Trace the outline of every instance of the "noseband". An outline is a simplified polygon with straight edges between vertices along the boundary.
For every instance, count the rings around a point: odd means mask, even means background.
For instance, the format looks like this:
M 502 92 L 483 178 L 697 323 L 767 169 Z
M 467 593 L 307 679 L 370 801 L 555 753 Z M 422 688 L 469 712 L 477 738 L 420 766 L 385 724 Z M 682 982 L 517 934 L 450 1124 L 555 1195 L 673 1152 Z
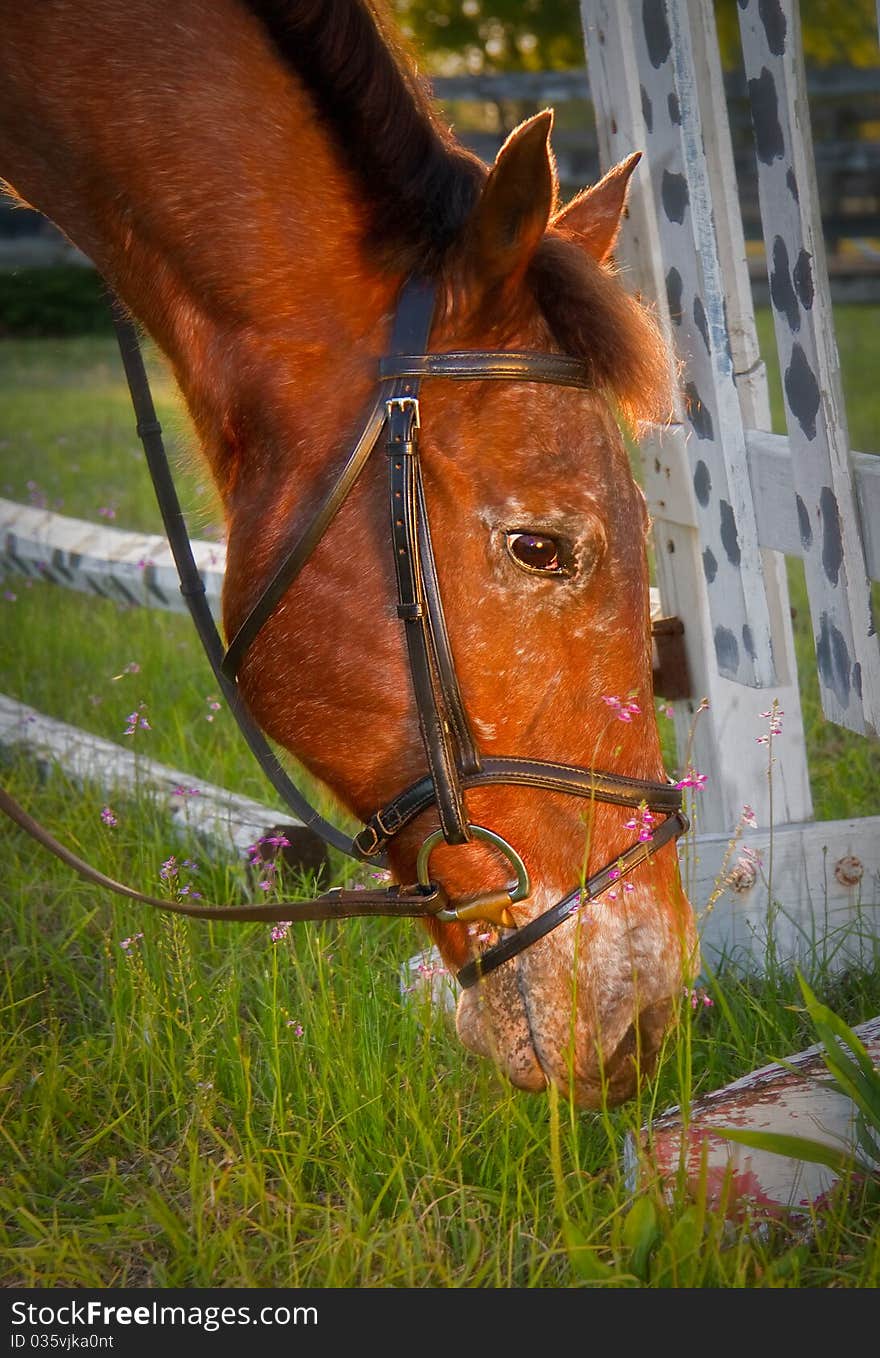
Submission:
M 585 364 L 574 357 L 552 353 L 472 351 L 425 353 L 434 310 L 435 287 L 425 279 L 412 279 L 403 287 L 393 325 L 390 352 L 379 364 L 378 389 L 363 428 L 338 476 L 308 523 L 285 548 L 271 577 L 224 652 L 193 559 L 167 462 L 134 328 L 118 311 L 115 322 L 142 439 L 184 595 L 214 672 L 251 748 L 278 791 L 312 830 L 351 857 L 380 862 L 390 840 L 422 813 L 435 806 L 441 827 L 425 839 L 418 857 L 416 887 L 357 893 L 333 889 L 314 901 L 225 908 L 168 903 L 122 887 L 121 894 L 181 913 L 220 919 L 316 919 L 361 914 L 422 915 L 445 921 L 487 921 L 509 932 L 457 972 L 458 983 L 467 988 L 569 919 L 579 908 L 688 829 L 680 791 L 674 785 L 540 760 L 480 755 L 462 699 L 439 590 L 419 456 L 420 386 L 423 377 L 541 383 L 591 390 Z M 323 819 L 292 784 L 242 704 L 236 680 L 248 650 L 308 560 L 353 487 L 384 431 L 386 437 L 391 535 L 398 591 L 397 612 L 403 627 L 428 772 L 378 809 L 352 841 Z M 510 907 L 530 895 L 529 871 L 515 849 L 497 833 L 469 821 L 464 794 L 470 789 L 499 784 L 532 787 L 626 807 L 644 808 L 663 817 L 647 841 L 638 840 L 613 861 L 535 919 L 517 928 Z M 451 903 L 430 875 L 430 853 L 440 841 L 459 846 L 476 840 L 490 844 L 506 858 L 517 878 L 511 886 Z M 35 823 L 0 788 L 0 807 L 33 835 Z M 43 831 L 34 836 L 80 871 L 84 865 Z M 99 884 L 117 890 L 120 885 L 101 877 Z M 88 869 L 90 881 L 102 876 Z

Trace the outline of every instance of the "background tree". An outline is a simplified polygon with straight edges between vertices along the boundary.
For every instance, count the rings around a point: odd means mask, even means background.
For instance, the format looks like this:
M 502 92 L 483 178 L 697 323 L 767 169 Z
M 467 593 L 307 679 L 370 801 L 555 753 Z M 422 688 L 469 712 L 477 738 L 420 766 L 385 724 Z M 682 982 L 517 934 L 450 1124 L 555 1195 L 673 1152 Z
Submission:
M 417 49 L 428 54 L 429 73 L 434 75 L 501 70 L 542 70 L 583 66 L 584 60 L 579 0 L 391 0 L 402 27 L 416 40 Z M 879 66 L 876 0 L 800 0 L 806 61 L 816 65 L 848 64 L 858 66 Z M 728 68 L 740 65 L 739 35 L 735 0 L 715 0 L 723 61 Z

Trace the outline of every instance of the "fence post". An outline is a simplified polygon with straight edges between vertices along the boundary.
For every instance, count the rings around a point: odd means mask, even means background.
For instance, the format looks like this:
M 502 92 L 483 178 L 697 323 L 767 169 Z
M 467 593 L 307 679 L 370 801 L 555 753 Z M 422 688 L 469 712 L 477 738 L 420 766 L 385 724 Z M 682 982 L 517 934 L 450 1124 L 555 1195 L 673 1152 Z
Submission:
M 822 232 L 797 4 L 782 0 L 770 11 L 751 0 L 739 0 L 738 11 L 755 140 L 759 197 L 776 338 L 783 384 L 791 462 L 823 708 L 830 720 L 863 734 L 880 732 L 880 649 L 871 611 L 870 591 L 850 459 L 850 450 Z
M 676 422 L 668 431 L 655 430 L 641 443 L 643 478 L 652 518 L 657 581 L 664 612 L 682 617 L 694 699 L 673 704 L 679 751 L 691 740 L 692 762 L 709 779 L 699 802 L 698 831 L 726 833 L 734 830 L 744 803 L 752 806 L 764 826 L 770 818 L 766 752 L 756 739 L 767 727 L 761 715 L 776 697 L 785 713 L 782 735 L 774 739 L 774 820 L 777 824 L 809 820 L 812 809 L 784 561 L 778 554 L 758 550 L 745 453 L 744 427 L 770 428 L 766 378 L 757 343 L 713 12 L 707 0 L 646 1 L 582 0 L 582 19 L 602 162 L 605 167 L 644 147 L 648 153 L 635 175 L 629 214 L 618 248 L 618 261 L 643 297 L 652 303 L 685 368 Z M 747 687 L 718 672 L 726 648 L 718 633 L 727 600 L 709 590 L 723 560 L 729 568 L 744 560 L 744 533 L 749 535 L 749 570 L 733 602 L 741 660 L 750 639 L 756 654 L 752 668 L 737 665 L 738 676 L 770 687 Z M 720 396 L 712 412 L 713 464 L 705 462 L 707 440 L 692 431 L 703 412 L 687 408 L 685 395 L 694 363 L 708 381 L 705 400 Z M 688 213 L 693 202 L 700 216 L 688 241 L 677 218 Z M 730 488 L 731 500 L 712 490 L 716 471 Z M 764 646 L 773 660 L 775 681 L 759 651 Z M 695 710 L 703 697 L 710 705 L 694 722 Z

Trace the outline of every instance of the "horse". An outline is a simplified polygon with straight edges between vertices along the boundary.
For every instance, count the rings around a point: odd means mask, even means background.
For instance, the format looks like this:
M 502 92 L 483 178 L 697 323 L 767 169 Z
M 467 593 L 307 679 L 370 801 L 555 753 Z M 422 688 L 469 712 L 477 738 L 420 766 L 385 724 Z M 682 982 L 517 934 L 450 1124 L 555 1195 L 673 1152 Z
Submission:
M 698 961 L 694 915 L 680 879 L 673 815 L 653 704 L 646 505 L 630 466 L 622 431 L 669 419 L 674 369 L 653 314 L 616 276 L 613 253 L 638 152 L 562 205 L 552 147 L 552 110 L 544 110 L 514 129 L 490 167 L 466 150 L 442 118 L 393 17 L 371 0 L 1 0 L 0 171 L 8 193 L 47 216 L 91 261 L 170 366 L 223 508 L 227 545 L 222 627 L 233 640 L 255 612 L 292 538 L 311 520 L 377 386 L 377 364 L 392 357 L 382 417 L 392 429 L 391 543 L 386 458 L 372 454 L 288 587 L 258 619 L 237 660 L 238 689 L 253 719 L 384 843 L 395 882 L 439 882 L 452 907 L 425 924 L 448 967 L 472 969 L 455 1014 L 459 1039 L 525 1091 L 556 1087 L 582 1109 L 622 1104 L 652 1071 Z M 421 788 L 404 816 L 400 788 Z

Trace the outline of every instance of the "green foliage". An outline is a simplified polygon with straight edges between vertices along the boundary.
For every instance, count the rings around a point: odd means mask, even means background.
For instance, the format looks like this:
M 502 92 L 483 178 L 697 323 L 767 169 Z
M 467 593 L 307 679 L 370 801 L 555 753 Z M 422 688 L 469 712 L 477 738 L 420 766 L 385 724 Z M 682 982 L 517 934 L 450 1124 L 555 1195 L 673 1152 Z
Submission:
M 623 1225 L 622 1236 L 623 1242 L 629 1252 L 629 1266 L 633 1274 L 642 1282 L 646 1282 L 648 1278 L 650 1257 L 660 1238 L 660 1234 L 656 1208 L 651 1198 L 646 1195 L 637 1198 L 627 1213 Z
M 469 0 L 394 0 L 394 9 L 404 33 L 413 40 L 417 50 L 426 56 L 431 74 L 455 74 L 480 71 L 556 69 L 578 67 L 585 63 L 578 0 Z
M 877 29 L 878 19 L 875 0 L 848 0 L 844 5 L 838 0 L 800 0 L 801 27 L 805 62 L 818 66 L 849 65 L 860 67 L 876 66 L 878 62 Z M 741 64 L 737 7 L 728 0 L 716 0 L 715 9 L 722 59 L 726 67 Z
M 0 271 L 0 336 L 44 337 L 107 333 L 112 329 L 106 294 L 102 281 L 94 270 L 80 266 L 57 265 L 52 267 L 23 268 L 12 271 Z
M 579 0 L 393 0 L 393 6 L 404 33 L 415 39 L 416 48 L 426 55 L 432 75 L 499 70 L 535 70 L 583 67 L 585 60 Z M 805 59 L 814 65 L 848 64 L 856 66 L 878 65 L 877 16 L 874 0 L 851 0 L 845 5 L 836 0 L 801 0 L 801 21 Z M 737 7 L 733 0 L 716 0 L 715 8 L 723 63 L 727 68 L 741 64 Z

